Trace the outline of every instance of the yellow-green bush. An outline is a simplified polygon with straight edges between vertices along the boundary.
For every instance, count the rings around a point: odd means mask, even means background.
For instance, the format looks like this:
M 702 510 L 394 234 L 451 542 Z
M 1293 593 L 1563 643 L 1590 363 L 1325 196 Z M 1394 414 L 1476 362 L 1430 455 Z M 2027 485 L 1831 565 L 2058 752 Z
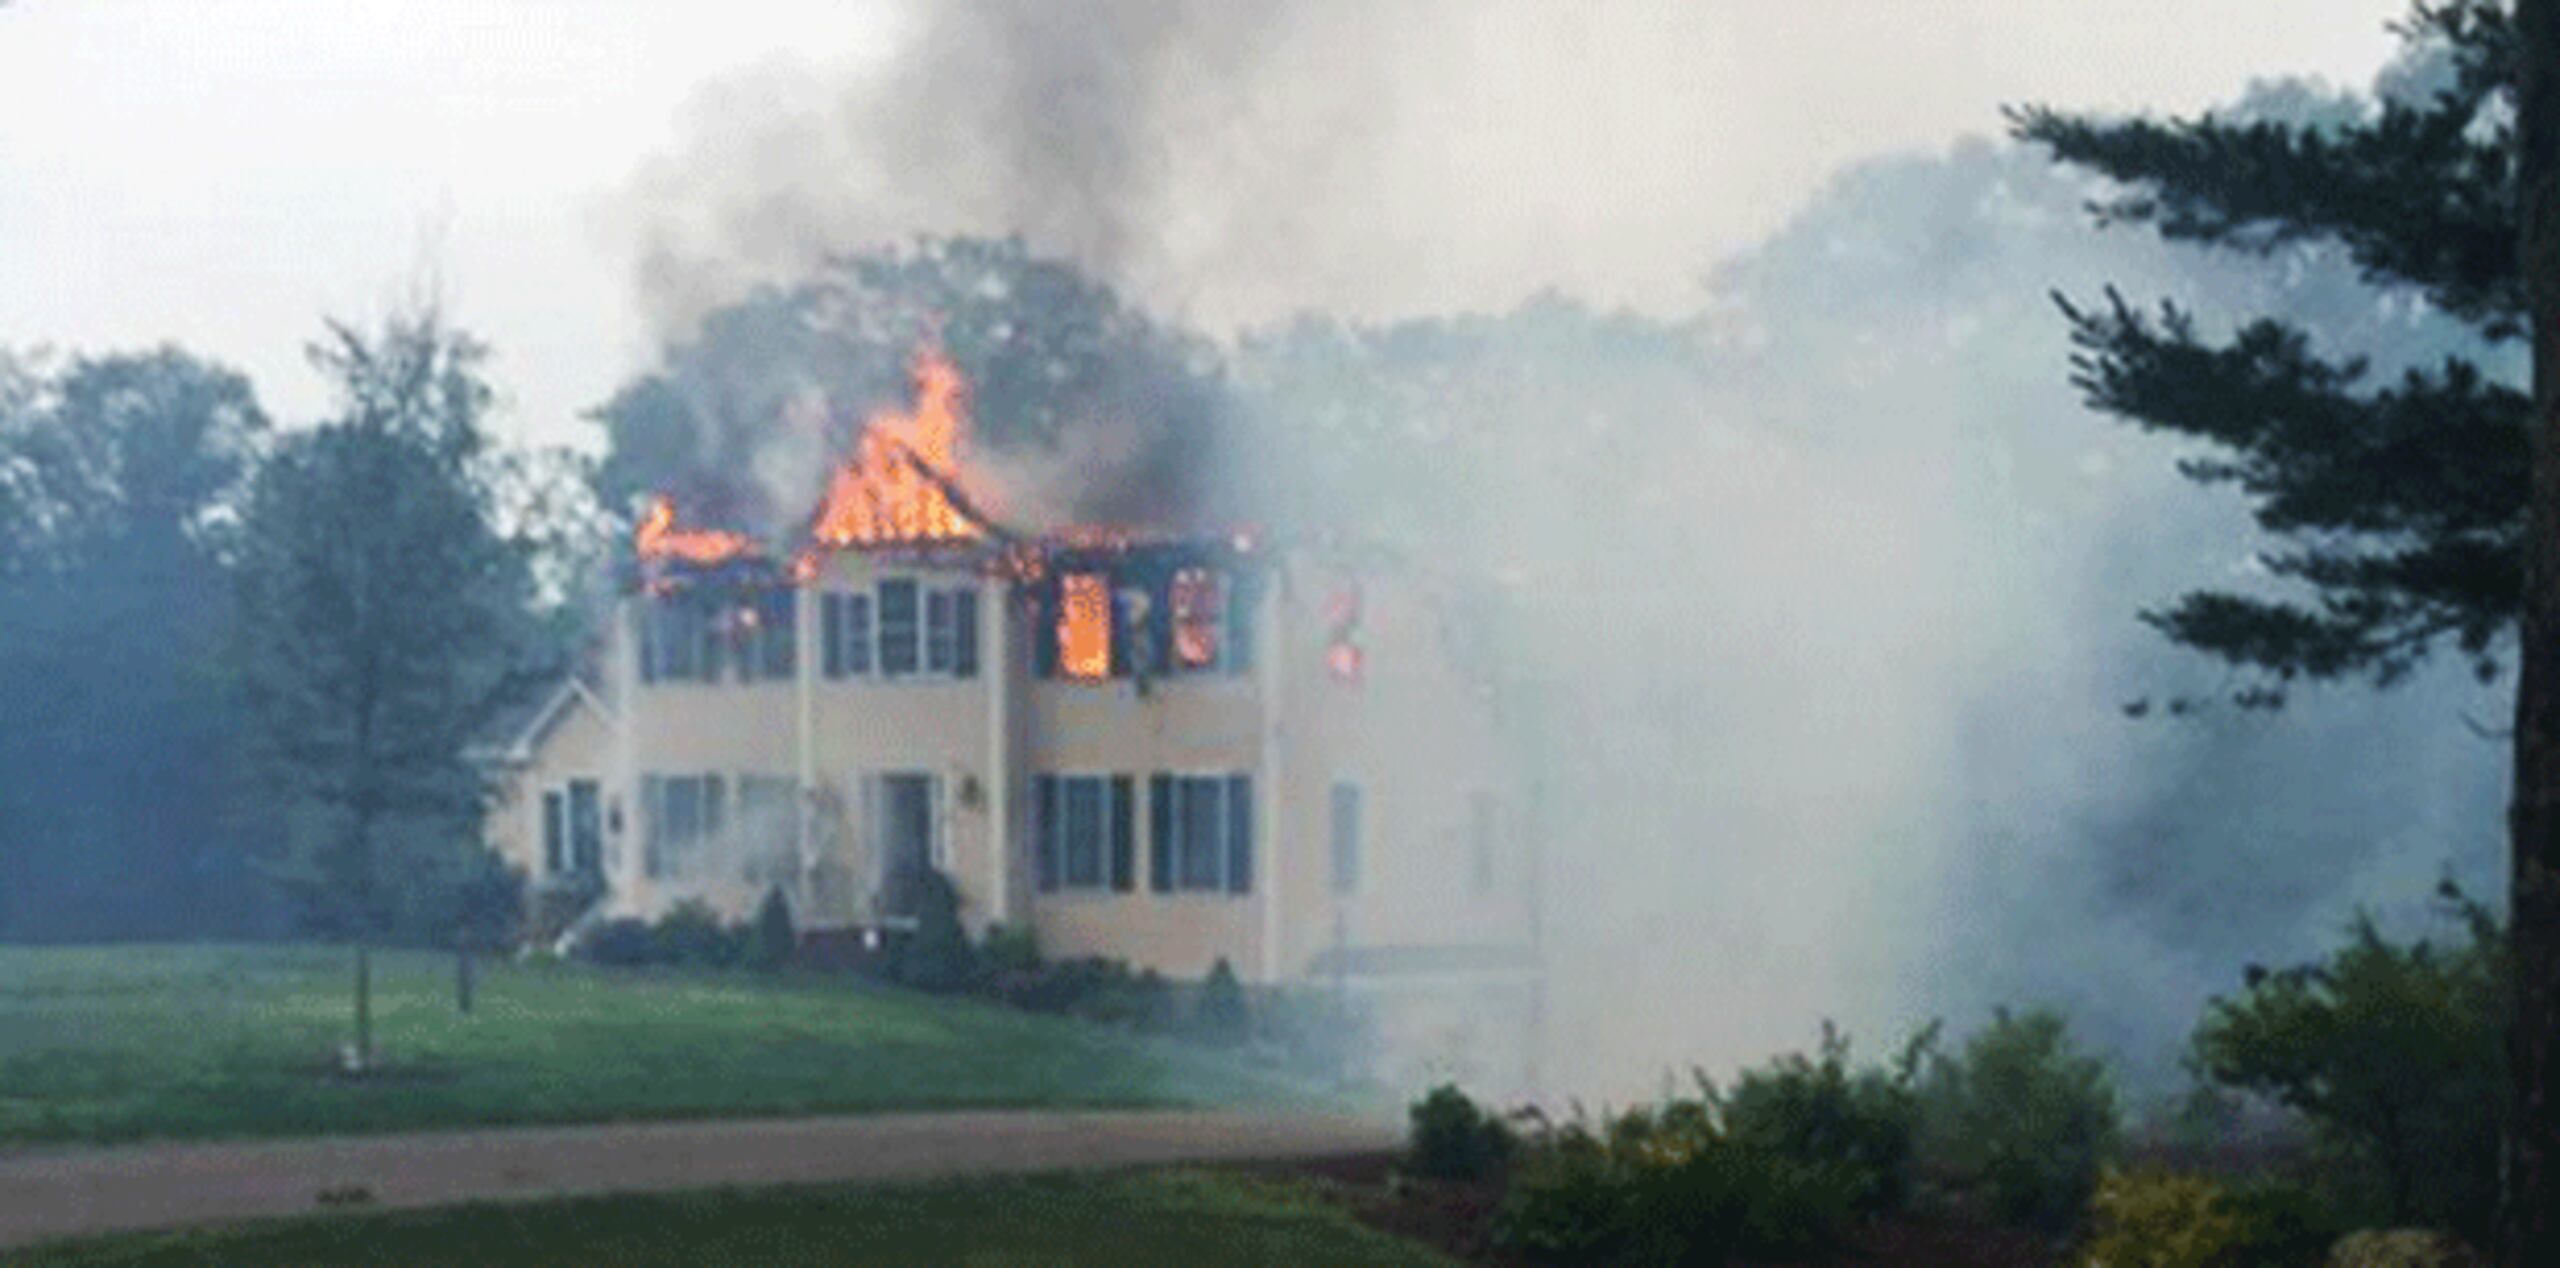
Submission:
M 2155 1170 L 2128 1173 L 2109 1171 L 2101 1180 L 2089 1204 L 2089 1236 L 2078 1262 L 2084 1268 L 2319 1268 L 2336 1234 L 2327 1209 L 2307 1192 L 2269 1181 L 2227 1186 L 2205 1177 Z

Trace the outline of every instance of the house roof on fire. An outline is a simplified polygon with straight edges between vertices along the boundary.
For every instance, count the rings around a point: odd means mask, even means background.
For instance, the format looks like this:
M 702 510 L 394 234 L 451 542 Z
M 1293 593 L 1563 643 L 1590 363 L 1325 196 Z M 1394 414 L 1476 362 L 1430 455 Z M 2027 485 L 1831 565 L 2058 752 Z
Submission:
M 582 674 L 571 671 L 554 678 L 534 680 L 521 689 L 506 696 L 464 749 L 465 759 L 485 765 L 517 765 L 530 762 L 540 741 L 574 704 L 582 704 L 603 714 L 610 712 Z

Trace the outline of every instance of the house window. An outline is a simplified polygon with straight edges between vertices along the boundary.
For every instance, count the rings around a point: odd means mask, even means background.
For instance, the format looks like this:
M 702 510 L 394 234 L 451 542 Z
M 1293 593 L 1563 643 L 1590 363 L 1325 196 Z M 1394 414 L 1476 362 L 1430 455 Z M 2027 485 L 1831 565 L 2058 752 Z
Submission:
M 884 677 L 910 676 L 918 670 L 920 622 L 918 585 L 911 579 L 882 580 L 877 586 L 877 668 Z
M 1498 838 L 1498 807 L 1492 793 L 1479 791 L 1471 795 L 1469 803 L 1469 830 L 1471 846 L 1473 889 L 1479 895 L 1492 893 L 1496 882 Z
M 741 860 L 742 878 L 753 885 L 768 886 L 787 884 L 796 876 L 798 857 L 798 782 L 790 777 L 746 775 L 739 778 L 737 834 L 745 847 Z
M 1332 891 L 1339 895 L 1352 895 L 1358 888 L 1361 859 L 1363 798 L 1360 786 L 1347 782 L 1336 782 L 1330 790 L 1330 874 Z
M 651 598 L 641 616 L 641 670 L 643 681 L 716 681 L 720 659 L 720 640 L 711 609 L 699 601 L 683 594 Z
M 1156 775 L 1150 783 L 1152 879 L 1156 892 L 1222 892 L 1240 895 L 1251 892 L 1253 851 L 1251 777 L 1238 775 Z
M 643 777 L 645 871 L 651 878 L 671 876 L 686 870 L 700 845 L 720 835 L 723 821 L 724 781 L 717 775 L 651 776 Z
M 1044 891 L 1129 891 L 1134 889 L 1134 780 L 1124 775 L 1043 775 L 1035 778 L 1034 809 L 1039 887 Z
M 796 676 L 797 631 L 797 591 L 778 587 L 759 596 L 754 607 L 753 645 L 760 674 L 767 679 L 786 680 Z
M 1216 670 L 1222 667 L 1228 599 L 1225 577 L 1206 568 L 1183 568 L 1173 573 L 1168 586 L 1171 616 L 1171 668 L 1176 671 Z
M 1058 672 L 1066 678 L 1100 682 L 1110 677 L 1112 666 L 1113 601 L 1106 576 L 1099 573 L 1074 573 L 1061 576 L 1056 637 Z
M 970 588 L 935 589 L 926 594 L 925 667 L 928 672 L 962 678 L 975 677 L 978 657 L 978 594 Z
M 590 876 L 600 874 L 602 865 L 602 805 L 598 781 L 591 779 L 573 779 L 567 783 L 567 862 L 572 872 Z
M 822 668 L 826 677 L 835 679 L 870 675 L 873 667 L 872 597 L 867 594 L 831 593 L 821 596 L 821 640 L 823 648 Z

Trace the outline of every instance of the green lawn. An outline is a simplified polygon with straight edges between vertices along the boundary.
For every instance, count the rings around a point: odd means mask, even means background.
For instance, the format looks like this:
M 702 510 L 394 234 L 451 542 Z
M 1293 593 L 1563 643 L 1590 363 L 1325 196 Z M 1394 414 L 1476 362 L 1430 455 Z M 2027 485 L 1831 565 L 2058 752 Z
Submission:
M 424 1211 L 297 1218 L 216 1230 L 59 1244 L 25 1253 L 20 1262 L 86 1268 L 174 1268 L 181 1265 L 471 1265 L 480 1268 L 550 1265 L 961 1265 L 1045 1266 L 1181 1264 L 1191 1268 L 1237 1265 L 1446 1265 L 1452 1262 L 1429 1250 L 1361 1227 L 1337 1210 L 1289 1186 L 1212 1173 L 1176 1171 L 1097 1176 L 1017 1178 L 878 1188 L 834 1186 L 476 1205 Z
M 0 948 L 0 1143 L 316 1134 L 489 1124 L 932 1108 L 1306 1103 L 1306 1089 L 1204 1052 L 1073 1022 L 830 979 L 800 980 L 613 972 L 557 964 L 488 966 L 473 1016 L 454 1011 L 451 958 L 423 953 L 376 956 L 376 1018 L 385 1074 L 354 1084 L 330 1074 L 331 1058 L 349 1034 L 348 954 L 319 947 Z

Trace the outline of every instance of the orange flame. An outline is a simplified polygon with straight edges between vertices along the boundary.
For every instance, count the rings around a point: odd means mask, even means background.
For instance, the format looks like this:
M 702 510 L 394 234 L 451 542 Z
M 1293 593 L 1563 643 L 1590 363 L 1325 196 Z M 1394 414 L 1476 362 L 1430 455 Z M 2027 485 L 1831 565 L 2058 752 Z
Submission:
M 1061 673 L 1071 679 L 1098 681 L 1110 677 L 1112 620 L 1111 601 L 1106 577 L 1098 573 L 1069 573 L 1060 578 L 1061 601 L 1058 612 L 1058 665 Z
M 635 530 L 635 547 L 642 560 L 672 559 L 699 565 L 714 565 L 747 556 L 756 550 L 756 543 L 745 534 L 716 530 L 678 528 L 673 500 L 663 495 L 654 496 Z
M 959 456 L 967 433 L 967 382 L 956 365 L 940 350 L 929 345 L 918 350 L 912 368 L 917 393 L 912 413 L 883 408 L 866 419 L 855 454 L 833 472 L 810 534 L 818 544 L 836 547 L 885 543 L 972 539 L 984 531 L 955 505 L 949 490 L 957 478 Z

